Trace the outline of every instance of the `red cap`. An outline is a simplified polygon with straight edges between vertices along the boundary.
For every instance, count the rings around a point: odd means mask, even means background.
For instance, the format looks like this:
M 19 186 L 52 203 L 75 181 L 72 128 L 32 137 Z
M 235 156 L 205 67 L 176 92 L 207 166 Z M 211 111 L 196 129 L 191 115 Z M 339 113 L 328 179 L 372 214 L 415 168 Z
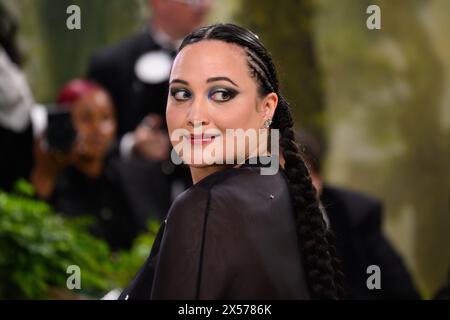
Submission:
M 60 90 L 57 100 L 58 105 L 65 108 L 69 108 L 83 96 L 89 92 L 98 89 L 102 89 L 99 85 L 92 81 L 80 79 L 75 79 L 77 80 L 73 80 L 67 84 Z

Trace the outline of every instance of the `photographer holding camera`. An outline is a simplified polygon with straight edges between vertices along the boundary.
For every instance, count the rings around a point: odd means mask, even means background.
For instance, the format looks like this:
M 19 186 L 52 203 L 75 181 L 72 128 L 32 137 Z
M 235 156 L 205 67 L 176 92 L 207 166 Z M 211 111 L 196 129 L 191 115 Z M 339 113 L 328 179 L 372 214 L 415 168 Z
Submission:
M 96 83 L 84 80 L 74 80 L 65 86 L 59 95 L 56 107 L 49 110 L 47 131 L 37 140 L 35 146 L 35 163 L 30 177 L 38 196 L 53 205 L 57 211 L 69 216 L 89 215 L 96 217 L 96 222 L 91 229 L 92 234 L 107 241 L 113 250 L 129 248 L 137 234 L 144 229 L 126 191 L 123 170 L 123 164 L 111 151 L 115 141 L 117 127 L 113 105 L 108 93 Z
M 157 201 L 162 213 L 160 219 L 162 221 L 173 199 L 191 184 L 189 173 L 185 166 L 175 166 L 170 160 L 170 147 L 165 120 L 165 110 L 168 93 L 168 82 L 171 64 L 183 37 L 205 22 L 207 16 L 211 9 L 213 1 L 209 0 L 148 0 L 148 6 L 151 12 L 151 17 L 145 27 L 139 32 L 128 37 L 116 45 L 101 50 L 95 53 L 90 62 L 87 74 L 89 78 L 99 83 L 110 92 L 116 109 L 118 127 L 117 131 L 119 150 L 123 159 L 130 159 L 144 171 L 151 167 L 159 166 L 158 179 L 151 177 L 159 186 L 159 190 L 165 188 L 165 193 Z M 139 170 L 135 170 L 135 175 L 139 175 Z

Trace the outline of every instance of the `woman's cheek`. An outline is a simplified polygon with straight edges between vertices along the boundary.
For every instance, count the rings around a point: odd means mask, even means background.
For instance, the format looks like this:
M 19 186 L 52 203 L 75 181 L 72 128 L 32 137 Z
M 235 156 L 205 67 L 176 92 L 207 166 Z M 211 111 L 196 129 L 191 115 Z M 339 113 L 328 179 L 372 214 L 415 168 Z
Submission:
M 222 131 L 224 131 L 227 129 L 233 129 L 242 128 L 243 118 L 241 113 L 235 113 L 230 109 L 228 112 L 223 110 L 217 110 L 217 109 L 210 112 L 210 118 L 216 127 Z
M 173 129 L 173 125 L 174 121 L 173 116 L 173 112 L 171 107 L 167 107 L 166 112 L 166 120 L 167 126 L 169 130 L 169 134 Z
M 167 110 L 166 111 L 166 119 L 168 130 L 172 142 L 172 136 L 174 131 L 179 128 L 183 128 L 182 114 L 181 114 L 180 110 L 176 110 L 175 108 L 168 106 Z
M 100 129 L 102 134 L 105 135 L 109 136 L 113 136 L 115 132 L 115 125 L 113 121 L 104 121 L 101 125 Z

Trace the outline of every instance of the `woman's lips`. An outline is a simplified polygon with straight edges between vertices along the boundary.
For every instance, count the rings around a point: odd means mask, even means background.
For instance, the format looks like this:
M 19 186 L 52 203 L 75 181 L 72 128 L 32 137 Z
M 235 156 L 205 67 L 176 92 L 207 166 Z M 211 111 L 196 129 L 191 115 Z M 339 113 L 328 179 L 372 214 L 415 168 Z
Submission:
M 211 135 L 195 135 L 191 134 L 188 138 L 189 138 L 191 144 L 194 145 L 203 145 L 208 144 L 213 141 L 216 137 L 217 136 Z

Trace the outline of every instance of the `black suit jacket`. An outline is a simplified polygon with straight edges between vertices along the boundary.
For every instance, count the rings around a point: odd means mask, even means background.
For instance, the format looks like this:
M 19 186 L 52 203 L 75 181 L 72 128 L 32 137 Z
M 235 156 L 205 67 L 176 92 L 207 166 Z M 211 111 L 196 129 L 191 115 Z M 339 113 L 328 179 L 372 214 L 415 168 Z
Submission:
M 419 297 L 412 280 L 401 258 L 383 235 L 382 230 L 382 206 L 380 202 L 370 197 L 358 193 L 335 187 L 325 186 L 322 193 L 321 198 L 330 220 L 331 226 L 336 236 L 336 249 L 342 261 L 345 278 L 345 289 L 347 298 L 354 299 L 418 299 Z M 368 290 L 366 283 L 367 279 L 373 273 L 367 274 L 367 268 L 370 264 L 380 266 L 381 276 L 381 290 Z
M 9 192 L 13 190 L 15 182 L 20 179 L 29 179 L 33 163 L 33 136 L 31 123 L 23 132 L 15 132 L 0 126 L 0 146 L 1 150 L 0 161 L 0 190 Z
M 118 133 L 120 138 L 127 132 L 134 130 L 143 118 L 150 113 L 155 113 L 164 117 L 168 91 L 168 81 L 152 84 L 145 83 L 138 78 L 135 73 L 135 65 L 138 59 L 144 54 L 153 51 L 158 51 L 162 50 L 174 56 L 175 52 L 164 49 L 158 44 L 154 40 L 150 32 L 147 30 L 138 34 L 134 35 L 113 47 L 105 49 L 97 53 L 92 57 L 89 68 L 88 73 L 89 78 L 96 81 L 108 90 L 112 97 L 116 108 L 118 123 Z

